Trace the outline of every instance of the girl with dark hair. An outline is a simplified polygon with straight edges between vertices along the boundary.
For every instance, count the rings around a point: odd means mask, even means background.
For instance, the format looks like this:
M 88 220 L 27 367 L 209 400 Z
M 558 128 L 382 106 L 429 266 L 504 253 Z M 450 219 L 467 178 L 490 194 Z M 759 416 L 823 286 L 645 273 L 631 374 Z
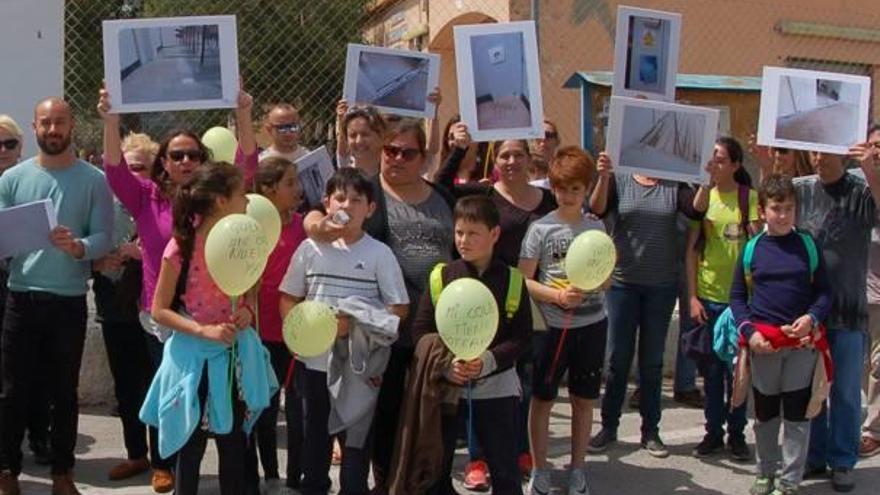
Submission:
M 710 189 L 700 187 L 695 200 L 697 209 L 706 211 L 705 216 L 699 224 L 689 230 L 686 254 L 686 266 L 690 316 L 695 325 L 703 325 L 702 331 L 712 333 L 717 318 L 728 306 L 730 289 L 739 253 L 749 238 L 760 230 L 757 192 L 750 187 L 751 180 L 742 163 L 743 155 L 742 147 L 734 138 L 722 137 L 716 141 L 712 161 L 706 166 L 710 176 Z M 724 447 L 725 423 L 727 431 L 727 448 L 735 460 L 748 460 L 750 453 L 745 441 L 746 404 L 731 410 L 730 406 L 733 378 L 728 366 L 712 352 L 698 363 L 704 379 L 706 433 L 703 439 L 692 451 L 696 457 L 705 457 Z
M 278 210 L 283 225 L 278 242 L 269 257 L 261 281 L 257 306 L 258 330 L 264 345 L 268 349 L 276 378 L 284 388 L 287 431 L 287 486 L 281 484 L 278 468 L 277 445 L 277 420 L 279 408 L 280 393 L 273 396 L 269 406 L 256 425 L 256 430 L 248 449 L 246 472 L 249 494 L 260 494 L 257 453 L 263 468 L 267 495 L 279 495 L 292 493 L 289 489 L 299 487 L 301 472 L 299 455 L 302 444 L 302 398 L 292 384 L 285 383 L 293 359 L 282 338 L 282 322 L 279 311 L 280 293 L 278 288 L 285 274 L 295 251 L 306 237 L 302 217 L 296 210 L 301 200 L 301 192 L 296 165 L 285 158 L 271 156 L 260 161 L 253 183 L 253 192 L 267 197 Z
M 156 155 L 149 180 L 144 180 L 131 171 L 122 152 L 119 124 L 119 114 L 113 113 L 108 92 L 102 88 L 99 93 L 98 111 L 104 122 L 103 144 L 104 154 L 104 169 L 108 184 L 116 197 L 134 219 L 142 254 L 143 275 L 140 302 L 140 320 L 147 334 L 147 344 L 154 370 L 158 368 L 162 357 L 162 344 L 171 332 L 156 324 L 149 313 L 158 277 L 163 252 L 172 234 L 172 201 L 177 191 L 210 157 L 207 149 L 193 131 L 173 131 L 163 140 Z M 240 92 L 236 112 L 239 134 L 239 150 L 237 157 L 240 166 L 244 168 L 246 178 L 253 175 L 257 165 L 257 151 L 251 116 L 253 100 L 246 92 Z M 174 459 L 162 460 L 158 454 L 155 429 L 150 430 L 150 459 L 153 470 L 151 485 L 157 493 L 171 492 L 174 485 L 172 469 Z
M 245 454 L 248 428 L 255 422 L 277 388 L 277 382 L 268 370 L 269 358 L 253 328 L 252 294 L 242 295 L 236 309 L 210 276 L 206 260 L 206 239 L 213 226 L 228 214 L 244 214 L 248 203 L 240 169 L 228 166 L 210 164 L 196 170 L 189 181 L 177 190 L 173 207 L 174 236 L 164 251 L 151 313 L 156 322 L 175 331 L 167 342 L 164 358 L 150 388 L 140 415 L 144 422 L 157 427 L 160 452 L 166 455 L 177 454 L 175 493 L 181 495 L 198 494 L 199 470 L 209 434 L 214 436 L 219 455 L 219 473 L 221 494 L 245 494 Z M 229 347 L 235 345 L 236 352 L 229 352 Z
M 478 143 L 471 143 L 467 136 L 467 126 L 460 121 L 460 115 L 455 115 L 448 121 L 443 133 L 444 139 L 442 143 L 440 158 L 440 163 L 447 164 L 444 168 L 453 167 L 452 163 L 456 163 L 456 173 L 453 180 L 456 185 L 466 183 L 479 181 L 484 178 L 484 171 L 482 166 L 481 147 Z

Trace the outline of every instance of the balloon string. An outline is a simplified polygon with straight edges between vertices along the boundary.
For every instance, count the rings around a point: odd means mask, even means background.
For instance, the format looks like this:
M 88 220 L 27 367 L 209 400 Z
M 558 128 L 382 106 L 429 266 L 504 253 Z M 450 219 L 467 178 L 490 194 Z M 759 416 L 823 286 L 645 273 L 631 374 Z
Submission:
M 474 422 L 473 414 L 472 391 L 472 382 L 468 379 L 467 386 L 467 398 L 468 418 L 467 437 L 468 447 L 468 451 L 471 452 L 474 450 L 474 429 L 473 420 Z
M 235 372 L 237 348 L 237 334 L 230 350 L 230 358 L 228 370 L 228 394 L 233 407 L 234 409 L 233 382 Z M 237 304 L 238 296 L 230 296 L 232 312 L 233 316 L 237 309 Z
M 553 383 L 551 381 L 555 374 L 561 354 L 573 317 L 573 310 L 567 310 L 565 316 L 565 320 L 561 336 L 556 348 L 550 370 L 545 379 L 547 384 Z

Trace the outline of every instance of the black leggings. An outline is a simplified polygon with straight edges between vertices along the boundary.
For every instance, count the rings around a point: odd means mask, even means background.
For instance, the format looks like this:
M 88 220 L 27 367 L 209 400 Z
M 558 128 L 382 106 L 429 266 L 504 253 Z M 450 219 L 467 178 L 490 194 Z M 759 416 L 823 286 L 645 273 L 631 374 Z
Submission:
M 764 422 L 769 421 L 779 416 L 781 407 L 785 421 L 798 422 L 806 421 L 805 415 L 811 396 L 811 387 L 796 390 L 774 395 L 764 395 L 753 386 L 755 416 L 758 421 Z

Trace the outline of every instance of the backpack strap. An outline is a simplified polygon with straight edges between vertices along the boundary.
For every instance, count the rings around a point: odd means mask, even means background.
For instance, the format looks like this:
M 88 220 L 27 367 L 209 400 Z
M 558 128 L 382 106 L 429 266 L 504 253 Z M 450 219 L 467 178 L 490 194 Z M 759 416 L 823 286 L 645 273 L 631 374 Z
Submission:
M 509 267 L 509 280 L 505 303 L 505 310 L 508 320 L 512 319 L 518 310 L 519 308 L 524 280 L 524 276 L 517 267 Z
M 797 231 L 797 233 L 803 242 L 808 255 L 810 274 L 810 281 L 812 285 L 815 272 L 818 267 L 818 251 L 812 236 L 805 232 Z
M 751 293 L 752 283 L 752 279 L 751 266 L 754 254 L 755 248 L 759 239 L 765 234 L 762 232 L 749 240 L 744 247 L 742 263 L 743 263 L 744 276 L 748 292 Z
M 428 288 L 431 292 L 431 303 L 435 306 L 437 306 L 437 300 L 440 299 L 440 293 L 443 292 L 443 269 L 446 265 L 446 263 L 437 263 L 431 270 L 431 275 L 428 276 Z

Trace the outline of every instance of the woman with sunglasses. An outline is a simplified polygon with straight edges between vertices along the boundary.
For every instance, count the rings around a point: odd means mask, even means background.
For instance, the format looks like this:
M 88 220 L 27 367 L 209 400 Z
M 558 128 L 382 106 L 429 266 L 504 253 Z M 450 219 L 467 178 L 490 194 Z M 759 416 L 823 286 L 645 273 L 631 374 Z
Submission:
M 774 173 L 787 175 L 793 178 L 814 174 L 808 153 L 805 151 L 786 148 L 774 147 L 770 147 L 757 144 L 756 138 L 753 134 L 749 140 L 749 151 L 756 159 L 759 169 L 759 181 L 762 183 L 764 178 Z
M 4 114 L 0 116 L 0 175 L 9 168 L 17 164 L 21 157 L 23 140 L 22 131 L 16 122 L 9 116 Z
M 196 169 L 210 158 L 209 152 L 196 134 L 188 130 L 172 130 L 160 145 L 148 180 L 141 179 L 129 168 L 123 155 L 119 129 L 119 114 L 111 113 L 111 104 L 108 91 L 100 89 L 97 109 L 104 122 L 103 138 L 105 174 L 111 190 L 134 219 L 141 246 L 143 273 L 141 300 L 141 322 L 148 334 L 147 340 L 154 373 L 161 361 L 163 343 L 171 332 L 155 323 L 149 315 L 164 250 L 172 235 L 172 201 L 179 187 L 188 181 Z M 236 111 L 239 133 L 238 165 L 245 169 L 245 182 L 249 181 L 255 173 L 257 164 L 257 152 L 251 113 L 253 99 L 243 91 L 239 93 Z M 156 429 L 150 428 L 150 455 L 153 471 L 151 485 L 157 493 L 167 493 L 174 488 L 173 466 L 174 459 L 162 459 L 158 453 L 158 437 Z

